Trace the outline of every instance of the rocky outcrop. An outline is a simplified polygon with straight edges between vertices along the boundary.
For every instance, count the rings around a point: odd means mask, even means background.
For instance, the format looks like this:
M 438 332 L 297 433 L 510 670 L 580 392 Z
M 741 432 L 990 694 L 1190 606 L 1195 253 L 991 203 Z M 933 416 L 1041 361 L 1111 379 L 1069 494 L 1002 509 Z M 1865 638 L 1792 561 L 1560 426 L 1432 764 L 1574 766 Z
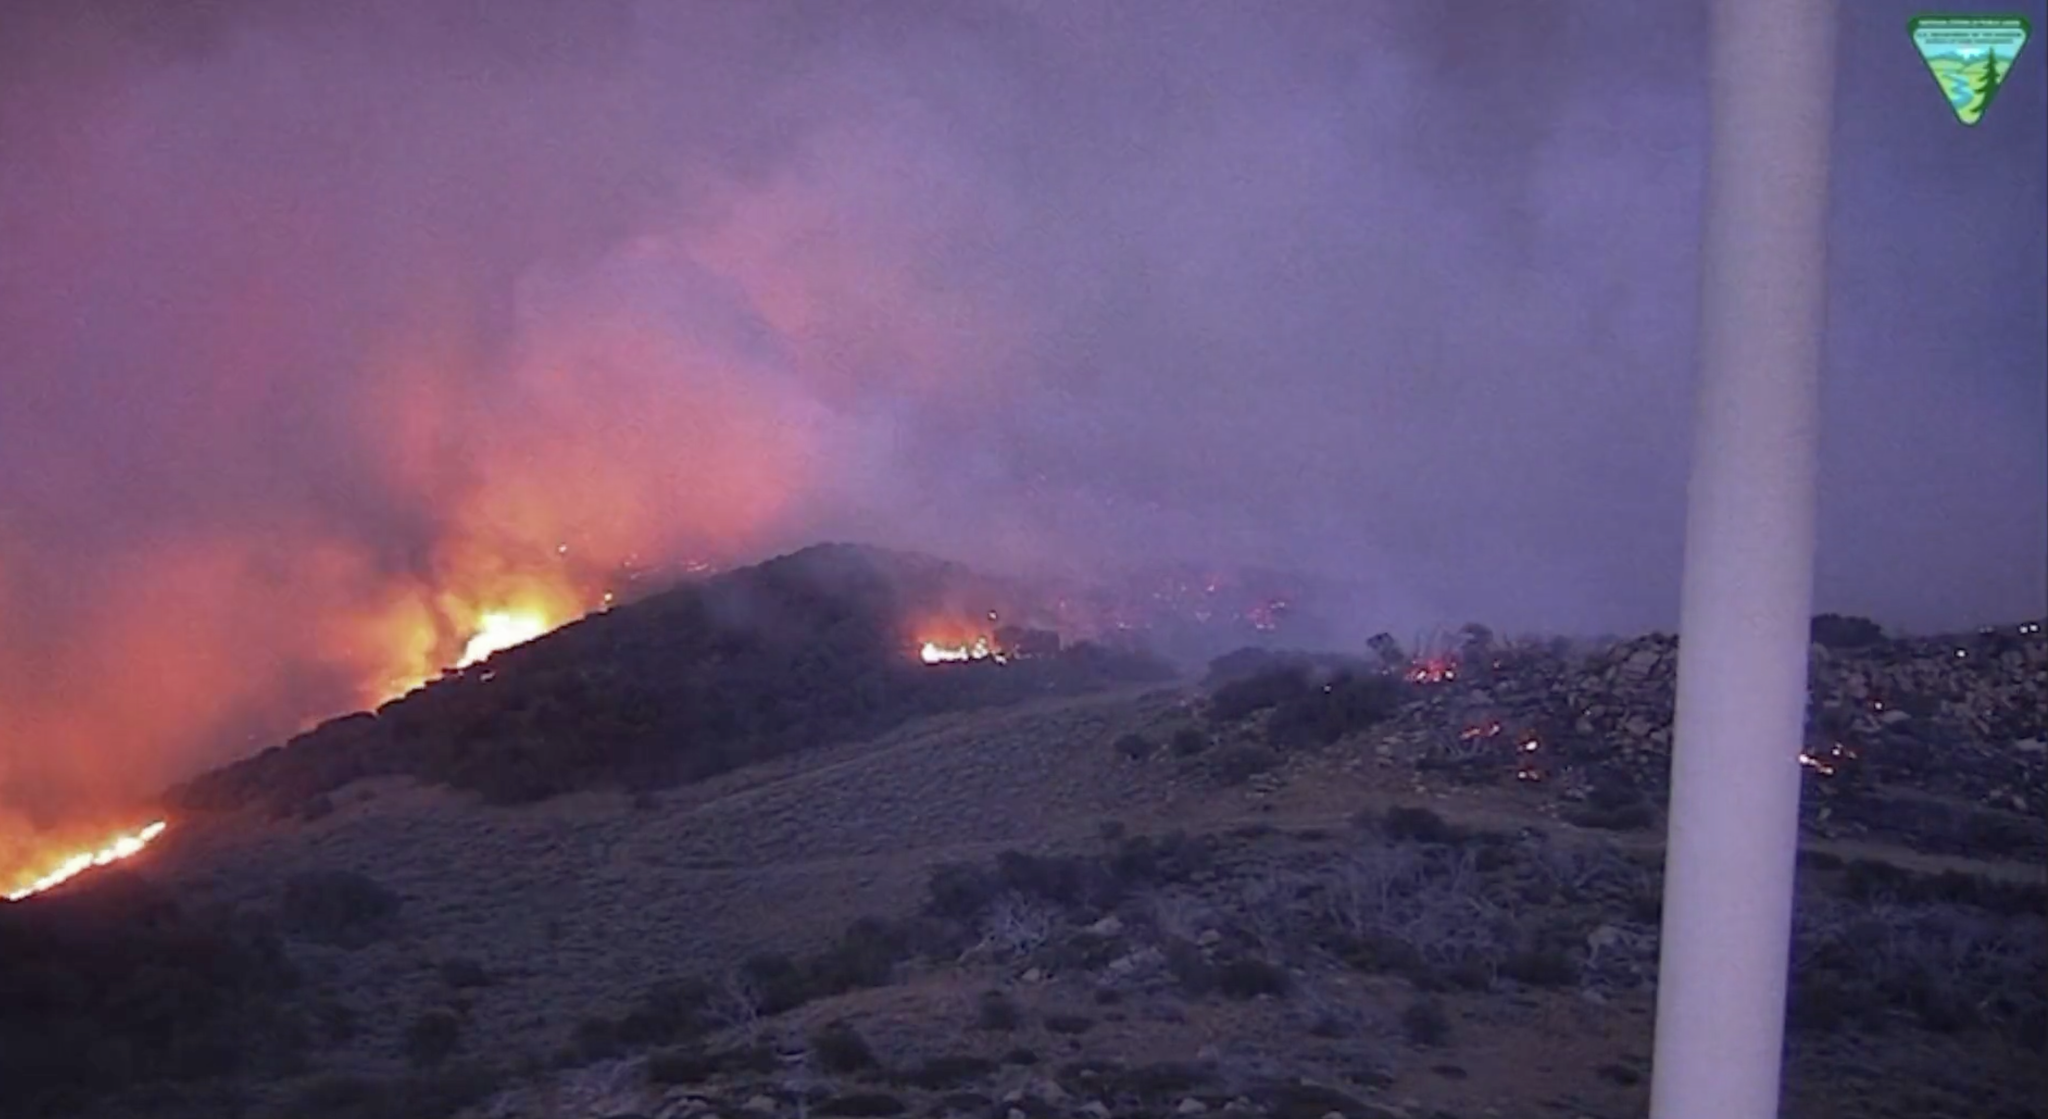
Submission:
M 1850 649 L 1814 645 L 1810 662 L 1811 697 L 1806 739 L 1798 747 L 1809 778 L 1804 822 L 1819 835 L 1886 833 L 1931 851 L 2029 859 L 2048 856 L 2048 830 L 2039 826 L 2041 791 L 2048 782 L 2048 641 L 2037 622 L 1961 635 L 1887 640 Z M 1654 633 L 1584 653 L 1524 644 L 1467 648 L 1452 675 L 1421 684 L 1424 699 L 1406 711 L 1387 736 L 1383 754 L 1464 783 L 1514 781 L 1555 791 L 1567 800 L 1661 803 L 1666 798 L 1678 659 L 1678 638 Z

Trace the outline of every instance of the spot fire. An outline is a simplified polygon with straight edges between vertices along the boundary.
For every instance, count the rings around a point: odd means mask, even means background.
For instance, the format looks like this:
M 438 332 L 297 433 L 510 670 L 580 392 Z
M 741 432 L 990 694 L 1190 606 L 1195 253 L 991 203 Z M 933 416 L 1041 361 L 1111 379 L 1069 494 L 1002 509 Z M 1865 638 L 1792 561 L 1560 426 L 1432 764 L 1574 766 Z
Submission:
M 997 611 L 989 610 L 983 619 L 974 621 L 950 618 L 928 620 L 914 627 L 920 660 L 927 665 L 989 661 L 1004 664 L 1009 657 L 996 638 L 994 631 L 1000 619 Z
M 1406 678 L 1411 682 L 1421 684 L 1433 684 L 1449 682 L 1457 679 L 1457 665 L 1454 659 L 1442 655 L 1417 659 L 1411 663 L 1406 673 Z
M 957 619 L 928 620 L 912 627 L 911 643 L 918 651 L 919 660 L 928 665 L 979 662 L 1006 664 L 1013 661 L 1055 655 L 1061 650 L 1061 640 L 1058 632 L 1003 623 L 999 613 L 991 610 L 982 619 L 970 622 Z
M 1846 763 L 1856 760 L 1859 756 L 1855 749 L 1838 742 L 1822 748 L 1802 751 L 1798 756 L 1799 764 L 1823 777 L 1834 777 Z
M 994 646 L 990 637 L 978 636 L 965 643 L 946 643 L 927 641 L 922 644 L 919 657 L 925 664 L 936 664 L 986 660 L 1002 663 L 1007 660 L 1005 654 Z

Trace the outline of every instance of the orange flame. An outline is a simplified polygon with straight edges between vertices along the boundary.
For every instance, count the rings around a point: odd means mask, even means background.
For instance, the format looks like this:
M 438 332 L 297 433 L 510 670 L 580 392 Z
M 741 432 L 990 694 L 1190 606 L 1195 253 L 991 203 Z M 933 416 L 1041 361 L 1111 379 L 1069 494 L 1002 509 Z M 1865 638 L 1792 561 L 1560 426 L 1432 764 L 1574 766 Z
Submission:
M 129 858 L 141 851 L 167 829 L 167 821 L 158 820 L 138 830 L 117 837 L 97 850 L 79 852 L 64 859 L 51 870 L 6 893 L 5 900 L 13 902 L 44 892 L 89 870 Z
M 396 699 L 422 686 L 441 671 L 465 669 L 489 659 L 494 654 L 537 639 L 587 611 L 576 607 L 559 609 L 542 602 L 526 601 L 511 605 L 478 611 L 463 608 L 456 617 L 472 617 L 459 654 L 452 665 L 437 666 L 433 650 L 442 643 L 435 638 L 431 617 L 416 615 L 410 624 L 400 624 L 401 635 L 390 646 L 400 667 L 381 692 L 380 702 Z M 600 606 L 609 605 L 611 597 L 607 592 L 600 601 Z
M 499 652 L 529 642 L 591 612 L 608 608 L 617 598 L 590 569 L 572 566 L 569 546 L 560 543 L 543 556 L 535 549 L 510 547 L 503 554 L 481 545 L 451 548 L 436 582 L 441 590 L 408 585 L 386 602 L 380 616 L 361 631 L 365 645 L 382 651 L 375 700 L 380 703 L 399 698 L 445 672 L 470 668 Z M 524 562 L 514 562 L 508 555 L 524 555 Z
M 1008 654 L 980 624 L 947 618 L 928 620 L 914 627 L 920 660 L 927 665 L 991 660 L 999 664 L 1007 660 Z M 987 616 L 989 625 L 999 620 L 996 612 L 990 611 Z
M 632 594 L 640 558 L 698 557 L 689 571 L 759 553 L 811 492 L 835 431 L 825 410 L 768 382 L 741 360 L 672 330 L 667 320 L 566 303 L 532 322 L 490 393 L 476 393 L 478 360 L 464 295 L 429 278 L 400 304 L 409 309 L 370 338 L 352 391 L 335 418 L 369 507 L 419 511 L 402 556 L 357 533 L 354 521 L 313 516 L 168 528 L 93 573 L 89 591 L 64 594 L 78 618 L 38 631 L 20 605 L 44 585 L 42 569 L 24 572 L 12 537 L 0 543 L 0 701 L 9 740 L 44 743 L 35 750 L 0 749 L 0 890 L 49 869 L 47 836 L 22 844 L 47 818 L 92 824 L 157 789 L 312 714 L 380 704 Z M 225 409 L 240 402 L 229 370 L 205 403 Z M 16 826 L 7 818 L 17 799 L 37 807 L 36 827 Z M 172 424 L 196 448 L 219 436 Z M 64 854 L 101 836 L 59 836 Z M 223 321 L 220 338 L 233 342 L 240 321 Z

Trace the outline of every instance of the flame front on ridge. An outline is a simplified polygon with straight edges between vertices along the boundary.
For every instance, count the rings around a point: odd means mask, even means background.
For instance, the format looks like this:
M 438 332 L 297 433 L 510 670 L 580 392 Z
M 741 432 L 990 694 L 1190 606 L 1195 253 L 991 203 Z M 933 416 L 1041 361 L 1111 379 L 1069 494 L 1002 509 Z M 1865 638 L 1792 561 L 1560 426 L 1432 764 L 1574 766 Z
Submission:
M 4 894 L 6 901 L 15 902 L 48 890 L 91 869 L 123 860 L 137 854 L 166 830 L 167 821 L 158 820 L 136 831 L 119 836 L 97 850 L 83 851 L 69 857 L 45 874 Z
M 495 653 L 535 639 L 551 631 L 557 625 L 537 611 L 490 611 L 481 616 L 476 633 L 468 640 L 456 668 L 465 668 L 486 659 Z

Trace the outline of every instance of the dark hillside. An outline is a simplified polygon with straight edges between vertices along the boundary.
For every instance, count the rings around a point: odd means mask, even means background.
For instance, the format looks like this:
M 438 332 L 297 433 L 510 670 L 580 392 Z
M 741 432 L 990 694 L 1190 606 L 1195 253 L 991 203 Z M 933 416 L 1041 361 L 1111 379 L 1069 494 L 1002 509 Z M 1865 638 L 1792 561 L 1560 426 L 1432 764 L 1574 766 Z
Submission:
M 985 617 L 1001 590 L 956 566 L 921 557 L 847 545 L 821 545 L 590 616 L 368 713 L 336 719 L 279 747 L 196 779 L 172 795 L 187 810 L 223 810 L 266 802 L 282 811 L 322 811 L 322 794 L 358 778 L 401 774 L 476 792 L 500 803 L 527 802 L 590 786 L 657 787 L 701 779 L 747 763 L 822 744 L 871 736 L 923 715 L 1164 678 L 1169 670 L 1151 657 L 1084 644 L 1005 664 L 924 665 L 917 658 L 917 624 L 933 617 Z
M 76 1114 L 87 1100 L 149 1082 L 160 1100 L 199 1102 L 226 1077 L 293 1071 L 304 1055 L 310 1028 L 291 999 L 299 980 L 275 934 L 220 913 L 192 913 L 162 888 L 117 870 L 19 905 L 0 904 L 0 1114 L 20 1117 Z

